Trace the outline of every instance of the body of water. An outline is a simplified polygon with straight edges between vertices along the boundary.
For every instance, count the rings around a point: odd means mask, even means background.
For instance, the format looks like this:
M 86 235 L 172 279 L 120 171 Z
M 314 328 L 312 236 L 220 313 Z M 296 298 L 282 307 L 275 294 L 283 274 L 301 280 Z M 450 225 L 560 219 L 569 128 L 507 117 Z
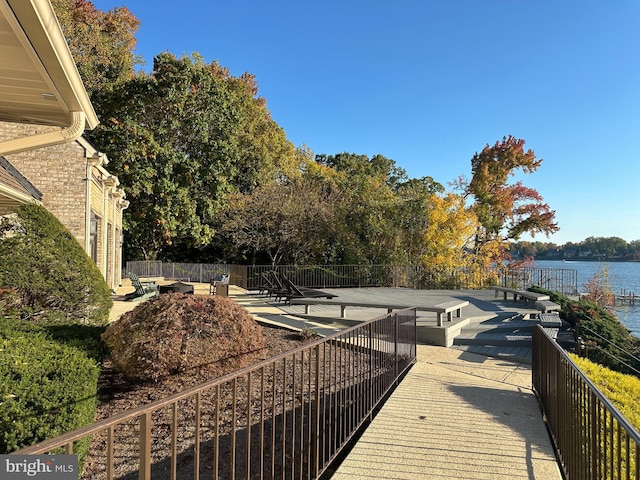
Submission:
M 595 274 L 599 274 L 604 266 L 608 267 L 609 277 L 609 282 L 614 293 L 619 296 L 623 291 L 626 295 L 631 292 L 640 297 L 640 262 L 608 262 L 586 261 L 535 261 L 535 266 L 539 268 L 570 269 L 577 271 L 577 287 L 580 292 L 585 290 L 584 286 Z M 619 319 L 635 336 L 640 337 L 640 301 L 633 306 L 616 306 L 616 313 Z

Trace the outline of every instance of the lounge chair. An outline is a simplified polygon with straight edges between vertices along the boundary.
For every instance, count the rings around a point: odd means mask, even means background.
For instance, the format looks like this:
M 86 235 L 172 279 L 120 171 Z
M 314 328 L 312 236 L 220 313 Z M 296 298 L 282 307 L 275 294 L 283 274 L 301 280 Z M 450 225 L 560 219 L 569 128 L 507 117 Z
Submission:
M 278 290 L 276 286 L 266 273 L 262 272 L 261 275 L 263 282 L 258 288 L 258 293 L 261 295 L 265 295 L 270 296 L 274 294 Z
M 134 292 L 129 293 L 125 295 L 125 301 L 137 301 L 153 297 L 159 295 L 159 287 L 157 283 L 153 282 L 141 282 L 138 276 L 134 272 L 129 272 L 129 277 L 134 288 Z
M 288 295 L 284 296 L 286 302 L 288 302 L 293 298 L 324 298 L 331 299 L 337 297 L 338 295 L 326 292 L 318 289 L 312 288 L 300 287 L 296 285 L 285 276 L 283 274 L 282 279 L 285 286 L 289 291 Z
M 277 302 L 278 301 L 285 298 L 291 294 L 291 290 L 285 285 L 277 272 L 271 270 L 270 275 L 272 280 L 273 288 L 269 293 L 274 296 Z

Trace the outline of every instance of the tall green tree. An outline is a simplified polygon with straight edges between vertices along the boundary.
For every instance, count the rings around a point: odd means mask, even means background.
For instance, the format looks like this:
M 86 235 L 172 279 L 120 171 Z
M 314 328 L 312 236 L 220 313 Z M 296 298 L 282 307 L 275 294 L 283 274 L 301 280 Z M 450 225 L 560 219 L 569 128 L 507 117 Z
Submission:
M 338 188 L 342 192 L 341 203 L 337 207 L 339 211 L 337 215 L 338 221 L 332 243 L 331 261 L 336 263 L 373 264 L 394 263 L 403 257 L 402 248 L 402 237 L 399 233 L 400 223 L 399 210 L 401 206 L 397 192 L 398 185 L 408 180 L 405 170 L 396 166 L 396 162 L 381 155 L 369 156 L 349 153 L 342 153 L 335 155 L 316 155 L 316 162 L 335 171 Z
M 280 173 L 295 167 L 295 151 L 282 129 L 273 122 L 262 99 L 256 97 L 255 82 L 251 76 L 234 77 L 216 63 L 207 64 L 197 55 L 181 58 L 166 53 L 156 56 L 151 74 L 139 73 L 130 80 L 115 85 L 112 91 L 99 94 L 103 108 L 103 121 L 90 135 L 90 139 L 111 158 L 110 171 L 117 175 L 124 186 L 131 204 L 125 215 L 125 222 L 128 257 L 158 258 L 165 247 L 178 244 L 188 248 L 208 244 L 214 235 L 217 216 L 224 211 L 226 195 L 239 191 L 250 191 L 258 185 L 273 181 Z
M 444 187 L 431 177 L 424 177 L 417 179 L 410 179 L 399 184 L 395 190 L 397 198 L 397 207 L 394 216 L 396 223 L 396 234 L 401 237 L 400 248 L 397 261 L 401 264 L 414 265 L 420 264 L 427 251 L 428 246 L 425 238 L 428 228 L 432 225 L 433 220 L 428 214 L 435 195 L 444 193 Z

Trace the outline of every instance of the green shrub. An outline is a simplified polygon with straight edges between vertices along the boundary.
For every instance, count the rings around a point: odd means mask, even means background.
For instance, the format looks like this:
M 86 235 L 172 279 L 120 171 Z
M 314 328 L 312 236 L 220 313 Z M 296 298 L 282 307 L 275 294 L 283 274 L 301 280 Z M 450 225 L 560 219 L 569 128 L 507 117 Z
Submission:
M 139 305 L 133 310 L 124 314 L 120 319 L 109 325 L 102 337 L 108 346 L 113 364 L 129 378 L 140 380 L 157 380 L 165 376 L 194 368 L 205 369 L 214 376 L 223 363 L 234 363 L 239 369 L 248 358 L 248 354 L 266 347 L 261 328 L 246 309 L 227 297 L 179 294 L 175 293 L 158 296 Z
M 551 301 L 561 305 L 561 317 L 569 323 L 574 330 L 576 337 L 580 336 L 587 346 L 587 352 L 590 360 L 616 371 L 624 373 L 634 373 L 628 366 L 640 370 L 640 363 L 637 359 L 640 355 L 640 339 L 631 335 L 630 331 L 611 313 L 596 303 L 589 301 L 575 301 L 564 295 L 534 286 L 531 290 L 550 295 Z M 633 356 L 627 355 L 626 351 Z
M 52 322 L 78 322 L 90 324 L 105 324 L 112 304 L 109 288 L 96 265 L 87 255 L 73 236 L 54 216 L 41 206 L 34 204 L 29 204 L 21 207 L 15 216 L 4 217 L 0 222 L 0 313 L 4 316 L 17 316 L 22 319 Z
M 96 362 L 76 347 L 61 344 L 49 338 L 45 329 L 26 322 L 0 319 L 0 406 L 0 453 L 7 453 L 62 434 L 90 423 L 94 420 L 97 402 L 97 384 L 99 368 Z M 86 452 L 78 451 L 80 457 Z M 86 450 L 86 443 L 80 448 Z

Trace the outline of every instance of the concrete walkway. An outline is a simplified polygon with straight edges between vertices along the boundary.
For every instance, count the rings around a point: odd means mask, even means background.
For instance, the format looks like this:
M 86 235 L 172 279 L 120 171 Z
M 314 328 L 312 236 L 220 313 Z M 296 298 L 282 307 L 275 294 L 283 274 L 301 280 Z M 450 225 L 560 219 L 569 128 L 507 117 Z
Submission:
M 532 479 L 551 480 L 562 479 L 540 408 L 531 387 L 531 369 L 529 365 L 491 358 L 450 348 L 418 345 L 416 362 L 330 478 L 338 480 L 363 479 L 433 479 L 456 478 L 461 480 Z M 253 313 L 257 320 L 296 329 L 311 328 L 325 335 L 344 328 L 358 319 L 349 320 L 337 318 L 302 318 L 268 303 L 261 297 L 231 285 L 229 292 L 232 298 Z M 112 321 L 137 303 L 116 301 L 112 313 Z M 196 284 L 195 293 L 208 294 L 208 285 Z M 125 286 L 118 294 L 133 290 Z M 367 319 L 376 317 L 369 309 Z M 487 308 L 478 315 L 488 315 Z
M 467 480 L 476 479 L 530 479 L 553 480 L 561 477 L 549 436 L 542 418 L 538 403 L 531 389 L 531 371 L 528 365 L 506 362 L 448 348 L 418 345 L 417 362 L 398 386 L 333 475 L 331 479 L 435 479 L 454 478 Z

